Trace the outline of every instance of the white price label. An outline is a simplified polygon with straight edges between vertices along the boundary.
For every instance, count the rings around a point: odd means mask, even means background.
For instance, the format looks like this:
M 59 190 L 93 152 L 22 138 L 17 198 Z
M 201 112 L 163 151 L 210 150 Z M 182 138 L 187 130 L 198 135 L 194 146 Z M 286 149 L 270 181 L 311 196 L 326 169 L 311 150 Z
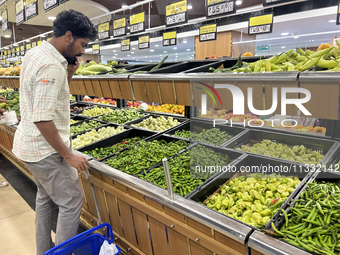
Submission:
M 115 29 L 113 32 L 113 34 L 116 38 L 116 36 L 125 35 L 126 34 L 125 31 L 126 28 L 124 26 L 123 28 Z
M 105 31 L 105 32 L 98 33 L 98 36 L 99 40 L 109 38 L 109 31 Z
M 139 49 L 144 49 L 149 47 L 149 43 L 143 43 L 139 44 Z
M 43 1 L 44 7 L 45 11 L 46 10 L 54 6 L 55 5 L 57 5 L 57 0 L 45 0 Z
M 208 16 L 212 16 L 221 14 L 231 12 L 233 12 L 234 8 L 234 1 L 230 2 L 223 3 L 208 7 Z
M 185 22 L 186 20 L 186 12 L 182 12 L 184 13 L 181 13 L 167 17 L 166 20 L 167 21 L 166 25 L 172 25 Z
M 216 38 L 216 33 L 210 33 L 212 34 L 208 34 L 200 35 L 200 41 L 215 40 Z
M 29 17 L 36 14 L 36 4 L 31 4 L 33 5 L 28 6 L 26 10 L 26 14 L 28 18 Z
M 270 25 L 265 25 L 250 27 L 249 30 L 249 34 L 254 34 L 267 33 L 271 31 L 271 25 L 269 24 Z
M 24 12 L 23 11 L 21 12 L 20 13 L 16 15 L 16 23 L 21 23 L 24 19 Z
M 8 29 L 8 25 L 7 27 L 8 23 L 6 19 L 5 23 L 3 20 L 2 25 L 2 30 L 5 31 Z
M 130 31 L 131 33 L 135 33 L 140 31 L 144 31 L 144 24 L 143 22 L 141 23 L 135 24 L 130 26 Z
M 130 46 L 128 45 L 124 45 L 126 46 L 121 46 L 121 50 L 124 51 L 129 51 L 130 50 Z

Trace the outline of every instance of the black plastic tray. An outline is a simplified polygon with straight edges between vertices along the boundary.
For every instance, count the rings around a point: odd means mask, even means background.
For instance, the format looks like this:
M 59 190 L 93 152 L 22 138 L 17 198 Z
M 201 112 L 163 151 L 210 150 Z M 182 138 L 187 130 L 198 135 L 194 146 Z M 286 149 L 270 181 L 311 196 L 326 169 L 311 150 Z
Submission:
M 73 109 L 75 107 L 82 107 L 87 106 L 89 108 L 93 107 L 93 104 L 85 102 L 78 102 L 74 103 L 70 105 L 70 109 Z M 71 114 L 77 114 L 78 112 L 82 112 L 80 111 L 74 111 L 76 112 L 71 112 Z
M 91 144 L 83 147 L 79 150 L 80 152 L 89 151 L 93 150 L 99 147 L 103 148 L 104 147 L 112 146 L 120 142 L 125 139 L 134 137 L 138 136 L 139 137 L 145 136 L 146 138 L 142 140 L 150 139 L 150 137 L 155 136 L 155 134 L 151 132 L 143 130 L 131 129 L 127 130 L 127 131 L 120 133 L 116 135 Z M 101 162 L 106 161 L 107 159 L 120 152 L 125 149 L 121 149 L 123 150 L 118 151 L 115 153 L 99 160 Z M 94 158 L 94 159 L 98 161 L 98 159 Z M 135 145 L 138 143 L 134 144 Z
M 72 115 L 71 118 L 72 119 L 80 122 L 72 124 L 69 125 L 72 126 L 79 125 L 79 123 L 85 120 L 87 120 L 91 119 L 90 117 L 86 116 L 82 116 Z
M 103 104 L 101 105 L 93 105 L 87 109 L 84 109 L 86 110 L 91 109 L 97 106 L 99 108 L 110 108 L 114 110 L 118 109 L 117 108 L 116 106 L 105 105 Z M 93 117 L 82 115 L 82 113 L 84 110 L 81 111 L 79 111 L 73 114 L 78 115 L 84 117 L 95 118 L 101 115 L 93 116 Z
M 85 122 L 87 122 L 87 123 L 92 120 L 93 121 L 95 121 L 101 123 L 102 125 L 98 127 L 102 127 L 108 124 L 107 122 L 99 121 L 101 120 L 91 119 L 86 119 L 84 120 L 83 120 L 77 123 L 70 125 L 73 126 L 77 126 Z M 74 138 L 78 135 L 84 134 L 85 133 L 93 129 L 89 129 L 89 130 L 84 131 L 70 136 L 73 138 Z
M 233 164 L 235 160 L 237 160 L 241 158 L 244 154 L 230 150 L 219 148 L 212 146 L 200 144 L 203 146 L 209 148 L 218 153 L 220 153 L 226 155 L 234 161 L 230 163 L 229 162 L 228 166 Z M 190 198 L 194 194 L 199 191 L 205 186 L 216 178 L 221 173 L 217 172 L 214 174 L 205 181 L 195 189 L 187 195 L 186 194 L 185 198 Z M 197 143 L 193 143 L 186 149 L 182 151 L 171 157 L 169 158 L 174 158 L 187 151 L 199 145 Z M 159 161 L 159 163 L 150 168 L 146 170 L 147 173 L 153 169 L 159 167 L 161 167 L 163 163 Z M 139 177 L 139 175 L 144 175 L 144 172 L 142 172 L 136 176 Z M 158 186 L 156 184 L 152 183 L 150 183 L 156 186 Z
M 250 140 L 256 140 L 260 141 L 264 139 L 267 139 L 286 144 L 292 146 L 299 145 L 303 145 L 308 148 L 310 148 L 321 153 L 325 155 L 321 161 L 325 164 L 329 163 L 327 161 L 335 151 L 339 143 L 331 140 L 318 138 L 301 136 L 297 135 L 285 134 L 272 132 L 255 130 L 247 130 L 249 131 L 242 134 L 242 135 L 224 147 L 235 149 L 250 142 Z M 279 159 L 282 161 L 293 162 L 299 164 L 298 162 Z M 260 155 L 260 154 L 251 153 L 250 151 L 245 153 L 255 155 Z M 273 158 L 271 157 L 262 155 L 265 158 Z
M 168 135 L 176 137 L 174 135 L 176 131 L 186 130 L 187 131 L 193 131 L 199 133 L 201 133 L 205 128 L 205 130 L 212 129 L 213 127 L 212 123 L 202 122 L 190 120 L 190 122 L 187 122 L 181 125 L 179 125 L 175 127 L 171 130 L 166 132 L 165 134 Z M 231 142 L 244 132 L 246 132 L 246 128 L 237 127 L 233 127 L 222 125 L 216 125 L 214 126 L 222 131 L 224 131 L 228 134 L 233 136 L 231 139 L 224 143 L 220 145 L 214 145 L 220 147 L 220 146 L 224 146 L 229 143 Z M 194 140 L 192 140 L 198 143 L 210 145 L 213 145 L 208 143 Z
M 199 203 L 204 201 L 217 190 L 227 181 L 233 177 L 237 173 L 241 173 L 241 167 L 258 167 L 266 165 L 275 166 L 281 166 L 290 168 L 292 164 L 285 162 L 281 162 L 280 160 L 263 158 L 264 157 L 250 155 L 246 155 L 240 160 L 232 163 L 232 171 L 227 171 L 220 174 L 216 176 L 214 180 L 210 182 L 205 184 L 201 189 L 194 192 L 189 198 L 189 199 Z M 296 173 L 287 171 L 289 172 L 280 172 L 281 175 L 290 176 L 297 176 L 300 178 L 301 182 L 291 195 L 287 199 L 284 204 L 282 204 L 281 208 L 285 208 L 287 205 L 303 187 L 305 182 L 309 180 L 313 173 L 297 172 Z M 266 225 L 266 230 L 271 223 L 272 219 L 278 218 L 279 210 L 272 218 L 270 222 Z M 236 219 L 232 218 L 232 219 L 248 226 L 255 230 L 259 229 L 247 224 Z M 270 173 L 266 173 L 261 171 L 260 173 L 267 174 L 272 174 Z M 254 173 L 253 171 L 249 174 Z M 216 212 L 215 210 L 211 209 L 212 210 Z M 227 215 L 224 216 L 228 217 Z
M 120 125 L 109 123 L 110 124 L 106 124 L 102 126 L 95 128 L 96 132 L 99 128 L 100 129 L 104 127 L 113 127 L 117 128 L 119 126 L 123 126 L 125 130 L 125 131 L 121 132 L 122 133 L 127 131 L 128 130 L 132 129 L 126 126 Z M 106 138 L 99 140 L 87 145 L 86 145 L 75 149 L 73 149 L 78 151 L 86 146 L 88 146 L 99 142 L 104 140 L 105 139 L 110 138 L 108 137 Z M 90 131 L 86 131 L 82 133 L 77 134 L 71 137 L 72 140 L 76 138 L 79 134 L 80 135 L 84 134 L 91 131 L 89 130 Z M 110 137 L 112 137 L 117 135 L 120 134 L 120 133 L 117 134 Z
M 208 64 L 216 63 L 216 68 L 220 66 L 219 62 L 221 62 L 221 60 L 217 60 L 215 59 L 213 60 L 198 60 L 188 61 L 182 62 L 174 65 L 168 66 L 170 67 L 165 67 L 149 72 L 149 74 L 169 73 L 181 73 L 186 72 L 193 69 L 195 69 L 197 70 L 193 72 L 199 72 L 200 69 L 197 68 L 204 66 Z
M 329 171 L 319 171 L 321 172 L 316 172 L 312 174 L 312 175 L 307 182 L 307 183 L 311 183 L 315 181 L 319 181 L 336 182 L 340 180 L 340 173 L 333 172 Z M 288 215 L 292 207 L 293 208 L 294 208 L 295 204 L 294 200 L 298 200 L 303 192 L 305 191 L 308 186 L 306 183 L 301 190 L 292 198 L 293 202 L 287 205 L 286 204 L 286 208 L 283 208 L 286 212 Z M 279 213 L 277 219 L 273 222 L 276 229 L 280 229 L 283 224 L 285 223 L 285 219 L 283 215 Z M 274 231 L 270 225 L 266 227 L 268 231 L 269 229 L 269 232 L 273 233 Z M 269 235 L 276 239 L 277 237 L 278 236 Z M 293 245 L 287 242 L 285 242 L 291 245 Z M 284 242 L 286 241 L 282 240 L 280 240 Z M 296 247 L 299 248 L 301 247 Z
M 162 134 L 168 131 L 172 130 L 176 127 L 178 126 L 178 125 L 176 126 L 169 129 L 165 130 L 161 132 L 159 132 L 151 130 L 139 128 L 140 127 L 131 126 L 132 124 L 136 124 L 141 122 L 145 119 L 149 118 L 151 115 L 153 118 L 157 118 L 162 116 L 166 118 L 171 117 L 175 120 L 176 118 L 180 124 L 189 121 L 189 120 L 183 117 L 178 117 L 163 115 L 163 114 L 161 115 L 153 113 L 151 113 L 148 115 L 143 117 L 132 121 L 124 125 L 130 126 L 133 128 L 134 128 L 142 130 L 147 130 L 151 132 L 153 132 L 157 134 Z
M 175 141 L 179 141 L 184 139 L 180 139 L 173 137 L 156 134 L 152 136 L 145 139 L 144 140 L 144 141 L 149 142 L 156 140 L 164 140 L 168 143 Z M 129 149 L 130 148 L 126 148 L 118 152 L 113 155 L 106 158 L 105 159 L 100 161 L 103 162 L 103 163 L 108 160 L 114 157 L 118 157 L 125 151 Z M 153 165 L 148 168 L 141 170 L 141 172 L 137 173 L 136 176 L 137 176 L 145 170 L 148 170 L 154 168 L 157 164 L 158 166 L 159 162 Z M 188 147 L 178 152 L 177 154 L 169 156 L 169 158 L 174 157 L 174 156 L 187 150 L 187 149 L 190 145 L 188 142 Z
M 115 122 L 103 121 L 107 123 L 112 123 L 120 125 L 125 125 L 134 124 L 133 122 L 140 120 L 140 121 L 146 117 L 147 116 L 149 116 L 149 114 L 145 112 L 140 112 L 145 115 L 143 116 L 138 118 L 124 123 L 123 124 L 113 123 Z M 115 111 L 119 111 L 123 109 L 132 110 L 134 109 L 131 108 L 119 108 L 115 109 Z M 99 120 L 98 118 L 107 114 L 102 114 L 100 115 L 99 115 L 95 117 L 93 117 L 94 119 Z M 137 109 L 136 111 L 138 111 Z M 100 121 L 102 121 L 101 119 Z

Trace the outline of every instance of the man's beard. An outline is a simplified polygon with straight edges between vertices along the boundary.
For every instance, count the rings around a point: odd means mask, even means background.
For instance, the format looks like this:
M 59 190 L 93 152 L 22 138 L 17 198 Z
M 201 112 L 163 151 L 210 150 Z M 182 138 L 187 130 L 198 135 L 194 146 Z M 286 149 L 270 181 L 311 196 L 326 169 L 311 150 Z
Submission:
M 74 42 L 68 46 L 67 49 L 65 56 L 64 56 L 68 63 L 68 64 L 72 64 L 75 65 L 77 60 L 77 58 L 75 58 L 81 56 L 81 54 L 77 54 L 73 56 L 72 57 L 72 53 L 74 50 Z

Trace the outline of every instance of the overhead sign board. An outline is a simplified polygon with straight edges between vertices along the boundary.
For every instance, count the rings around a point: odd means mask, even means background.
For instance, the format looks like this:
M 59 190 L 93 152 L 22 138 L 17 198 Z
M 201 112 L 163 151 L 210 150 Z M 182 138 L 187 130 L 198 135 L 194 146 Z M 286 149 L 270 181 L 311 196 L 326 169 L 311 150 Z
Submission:
M 130 51 L 130 39 L 125 39 L 121 41 L 121 51 Z
M 126 17 L 114 20 L 113 21 L 113 36 L 115 37 L 122 36 L 126 35 L 127 31 L 126 30 Z
M 6 7 L 2 12 L 1 14 L 2 20 L 2 31 L 4 32 L 9 29 L 8 16 L 8 12 Z
M 98 39 L 101 40 L 110 38 L 110 25 L 109 20 L 108 22 L 102 23 L 98 25 Z
M 92 45 L 92 54 L 100 54 L 100 45 L 99 44 L 96 44 Z
M 237 0 L 206 0 L 206 16 L 207 18 L 211 18 L 219 16 L 222 16 L 234 13 L 236 12 L 236 6 L 235 1 Z
M 26 0 L 26 18 L 27 20 L 34 17 L 38 15 L 38 3 L 37 1 L 39 0 Z
M 145 13 L 144 11 L 137 14 L 131 15 L 130 16 L 130 33 L 132 34 L 141 32 L 145 31 Z
M 265 15 L 251 17 L 249 20 L 248 29 L 248 34 L 251 35 L 263 34 L 268 33 L 272 33 L 273 25 L 273 14 L 269 14 Z
M 19 0 L 15 2 L 15 6 L 16 20 L 16 25 L 18 25 L 24 22 L 25 20 L 24 2 L 24 1 L 25 0 Z
M 199 35 L 199 41 L 202 42 L 216 40 L 217 36 L 217 24 L 209 24 L 211 25 L 206 25 L 200 26 Z
M 176 31 L 173 31 L 169 32 L 164 32 L 163 35 L 163 46 L 172 46 L 177 44 L 177 33 Z
M 183 0 L 183 1 L 176 2 L 171 4 L 167 4 L 166 7 L 166 21 L 165 23 L 167 27 L 169 26 L 173 26 L 186 23 L 188 22 L 187 7 L 187 0 Z
M 144 36 L 139 36 L 138 41 L 138 48 L 141 49 L 145 49 L 150 48 L 150 39 L 149 35 L 142 35 Z
M 59 5 L 59 1 L 57 0 L 43 0 L 43 3 L 45 12 L 46 12 L 58 6 Z
M 21 46 L 20 47 L 20 55 L 23 56 L 25 55 L 25 46 L 23 45 Z M 19 61 L 20 61 L 20 60 L 19 59 Z

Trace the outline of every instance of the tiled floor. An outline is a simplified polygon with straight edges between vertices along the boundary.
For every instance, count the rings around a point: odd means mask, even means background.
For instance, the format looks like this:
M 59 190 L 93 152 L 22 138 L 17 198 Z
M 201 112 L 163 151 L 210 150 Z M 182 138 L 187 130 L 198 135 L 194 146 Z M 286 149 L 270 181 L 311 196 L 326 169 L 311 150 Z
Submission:
M 1 154 L 0 155 L 0 181 L 6 181 L 10 184 L 9 186 L 0 188 L 0 254 L 7 255 L 16 255 L 20 254 L 31 255 L 35 255 L 35 235 L 34 231 L 35 213 L 34 211 L 35 207 L 36 185 L 24 175 Z M 54 241 L 54 234 L 56 227 L 58 208 L 54 209 L 52 229 L 52 238 Z M 78 230 L 79 233 L 85 230 L 80 226 Z

